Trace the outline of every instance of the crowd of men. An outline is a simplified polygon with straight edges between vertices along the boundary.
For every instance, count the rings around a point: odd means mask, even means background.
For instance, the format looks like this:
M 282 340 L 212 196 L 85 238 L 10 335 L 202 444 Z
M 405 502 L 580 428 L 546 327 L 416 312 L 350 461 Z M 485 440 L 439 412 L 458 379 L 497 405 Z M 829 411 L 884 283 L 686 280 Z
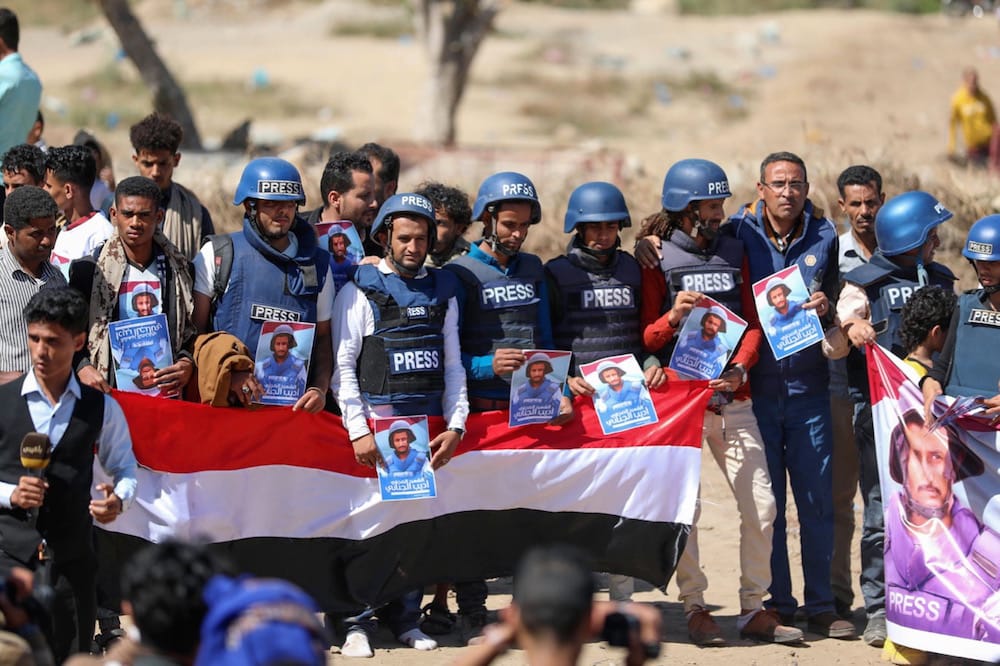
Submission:
M 909 191 L 886 201 L 879 172 L 862 164 L 846 168 L 838 179 L 839 205 L 851 228 L 843 232 L 810 199 L 806 164 L 792 152 L 774 152 L 762 160 L 756 198 L 728 216 L 729 180 L 718 163 L 688 158 L 668 167 L 655 212 L 643 220 L 634 256 L 621 249 L 621 232 L 633 223 L 623 195 L 611 182 L 583 182 L 571 195 L 565 209 L 566 252 L 547 262 L 521 248 L 543 216 L 539 195 L 529 176 L 508 170 L 486 177 L 472 200 L 460 189 L 430 181 L 401 193 L 399 157 L 376 143 L 332 154 L 320 177 L 322 205 L 307 212 L 301 174 L 292 163 L 270 156 L 248 161 L 232 201 L 244 211 L 241 230 L 215 235 L 210 214 L 192 191 L 173 181 L 183 132 L 174 120 L 154 113 L 130 128 L 137 175 L 119 181 L 104 213 L 91 201 L 98 163 L 88 147 L 15 144 L 2 154 L 4 247 L 0 255 L 0 393 L 0 574 L 22 567 L 45 572 L 54 591 L 50 623 L 43 627 L 57 662 L 91 647 L 95 613 L 101 622 L 100 648 L 120 633 L 115 609 L 99 611 L 90 525 L 115 520 L 135 496 L 135 462 L 126 422 L 110 391 L 117 387 L 109 331 L 113 323 L 152 313 L 165 315 L 173 361 L 142 378 L 158 395 L 238 408 L 261 401 L 267 389 L 253 363 L 265 322 L 283 322 L 269 343 L 276 364 L 296 342 L 290 323 L 315 325 L 307 372 L 297 365 L 295 411 L 340 413 L 359 465 L 384 465 L 370 425 L 373 417 L 441 416 L 446 427 L 429 439 L 429 462 L 435 469 L 448 464 L 461 445 L 468 413 L 508 409 L 512 373 L 552 365 L 527 358 L 525 349 L 573 351 L 566 391 L 558 396 L 553 426 L 574 419 L 573 397 L 595 395 L 578 366 L 612 355 L 634 354 L 650 389 L 680 378 L 666 368 L 685 320 L 707 295 L 750 323 L 719 376 L 708 383 L 714 394 L 704 417 L 704 440 L 728 481 L 738 506 L 740 527 L 739 632 L 742 639 L 797 643 L 805 633 L 840 639 L 855 637 L 850 566 L 852 502 L 859 480 L 865 507 L 861 553 L 866 643 L 886 644 L 882 508 L 864 349 L 875 341 L 929 370 L 923 386 L 929 399 L 939 393 L 993 396 L 1000 371 L 967 354 L 992 336 L 953 318 L 905 316 L 907 299 L 929 288 L 952 292 L 955 274 L 934 260 L 938 227 L 952 216 L 930 193 Z M 433 634 L 457 631 L 463 643 L 480 644 L 488 621 L 486 580 L 442 581 L 434 600 L 421 610 L 419 588 L 381 607 L 325 615 L 345 657 L 372 657 L 370 634 L 381 620 L 403 644 L 423 651 L 437 647 Z M 770 304 L 815 311 L 826 330 L 826 340 L 778 360 L 765 342 L 750 285 L 796 265 L 811 293 L 806 301 L 790 305 L 783 283 L 767 289 Z M 691 641 L 704 646 L 727 642 L 704 600 L 708 582 L 700 565 L 697 516 L 676 572 Z M 969 309 L 972 297 L 997 308 L 1000 219 L 989 217 L 973 226 L 965 254 L 976 266 L 983 288 L 955 307 Z M 801 603 L 792 586 L 786 534 L 788 484 L 798 507 L 804 587 Z M 16 455 L 38 433 L 52 462 L 45 477 L 31 473 Z M 104 499 L 91 499 L 93 442 L 113 483 L 98 486 Z M 700 319 L 706 341 L 726 325 L 719 308 Z M 629 600 L 633 581 L 615 576 L 611 598 Z M 603 383 L 621 380 L 622 370 L 604 367 L 598 375 Z M 892 656 L 914 663 L 921 655 L 897 646 Z M 448 606 L 448 584 L 455 588 L 457 615 Z M 338 225 L 336 233 L 317 233 L 326 222 Z M 0 47 L 10 47 L 10 33 L 0 32 Z

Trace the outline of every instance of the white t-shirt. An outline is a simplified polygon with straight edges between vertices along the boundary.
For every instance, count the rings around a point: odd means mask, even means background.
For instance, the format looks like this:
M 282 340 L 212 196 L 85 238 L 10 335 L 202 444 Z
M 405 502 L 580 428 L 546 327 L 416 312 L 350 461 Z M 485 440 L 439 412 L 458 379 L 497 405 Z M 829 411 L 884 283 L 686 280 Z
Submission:
M 63 228 L 58 235 L 50 257 L 51 263 L 60 269 L 68 279 L 69 266 L 72 261 L 84 257 L 91 256 L 96 248 L 105 242 L 114 232 L 114 227 L 100 212 L 96 211 L 89 216 L 81 219 Z
M 206 242 L 192 261 L 195 269 L 194 292 L 210 297 L 214 296 L 215 257 L 214 250 L 211 242 Z M 329 321 L 331 318 L 333 303 L 336 292 L 332 271 L 328 268 L 325 281 L 317 300 L 317 322 Z M 294 236 L 289 235 L 292 242 L 283 254 L 293 257 L 297 252 L 297 242 Z

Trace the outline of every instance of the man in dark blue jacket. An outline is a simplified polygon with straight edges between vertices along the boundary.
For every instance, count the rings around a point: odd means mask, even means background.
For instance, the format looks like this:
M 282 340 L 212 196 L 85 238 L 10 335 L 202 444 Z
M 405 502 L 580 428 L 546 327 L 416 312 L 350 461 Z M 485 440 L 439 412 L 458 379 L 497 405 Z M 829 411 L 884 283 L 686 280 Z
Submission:
M 800 520 L 806 613 L 810 632 L 836 638 L 853 638 L 855 631 L 853 624 L 836 616 L 829 572 L 833 547 L 832 474 L 831 462 L 832 440 L 828 367 L 819 345 L 814 345 L 778 361 L 769 347 L 761 346 L 759 362 L 751 369 L 750 379 L 754 410 L 763 438 L 777 507 L 771 559 L 772 582 L 767 606 L 778 611 L 785 625 L 792 625 L 798 604 L 792 593 L 786 537 L 785 511 L 787 496 L 786 475 L 790 480 Z M 768 155 L 762 162 L 757 188 L 760 199 L 741 208 L 723 228 L 744 243 L 752 283 L 797 264 L 812 296 L 802 307 L 815 310 L 825 323 L 832 323 L 828 294 L 838 293 L 838 237 L 834 225 L 808 198 L 809 186 L 805 164 L 799 156 L 785 151 Z

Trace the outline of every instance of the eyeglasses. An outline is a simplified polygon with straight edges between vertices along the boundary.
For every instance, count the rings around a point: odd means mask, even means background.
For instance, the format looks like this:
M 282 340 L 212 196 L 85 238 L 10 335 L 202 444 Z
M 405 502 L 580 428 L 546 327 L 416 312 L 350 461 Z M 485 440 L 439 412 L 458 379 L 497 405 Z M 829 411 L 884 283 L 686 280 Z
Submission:
M 764 183 L 769 189 L 778 194 L 786 190 L 786 188 L 794 192 L 802 192 L 807 187 L 808 183 L 804 181 L 797 181 L 776 181 Z

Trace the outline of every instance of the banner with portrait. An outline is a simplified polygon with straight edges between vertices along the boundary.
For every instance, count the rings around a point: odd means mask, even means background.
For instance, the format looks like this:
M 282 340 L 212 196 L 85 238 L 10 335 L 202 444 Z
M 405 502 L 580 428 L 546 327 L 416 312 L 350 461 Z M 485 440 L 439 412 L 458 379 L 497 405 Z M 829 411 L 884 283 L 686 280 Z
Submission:
M 931 652 L 993 662 L 1000 659 L 1000 449 L 997 427 L 965 410 L 948 410 L 954 398 L 942 397 L 935 403 L 930 421 L 925 419 L 923 401 L 914 370 L 879 346 L 867 348 L 875 436 L 885 519 L 885 554 L 886 612 L 889 637 L 898 644 Z

